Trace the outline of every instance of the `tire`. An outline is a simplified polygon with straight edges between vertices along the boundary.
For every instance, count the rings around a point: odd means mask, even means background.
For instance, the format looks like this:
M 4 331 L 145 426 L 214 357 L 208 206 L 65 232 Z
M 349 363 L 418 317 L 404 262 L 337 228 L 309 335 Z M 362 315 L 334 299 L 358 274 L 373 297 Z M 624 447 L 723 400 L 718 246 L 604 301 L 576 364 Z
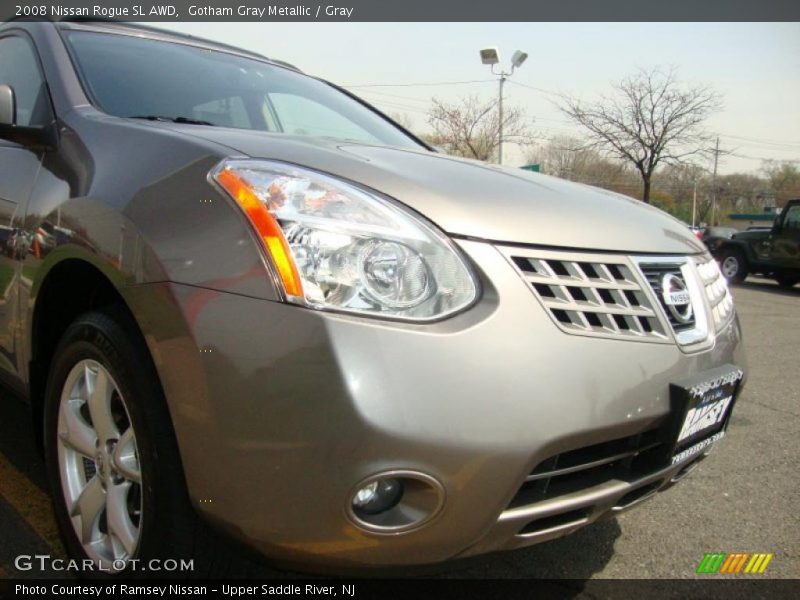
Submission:
M 723 275 L 728 281 L 740 283 L 745 280 L 749 272 L 749 266 L 743 253 L 739 249 L 724 249 L 719 258 L 720 265 L 720 269 Z
M 204 567 L 211 567 L 211 554 L 226 552 L 197 516 L 189 500 L 176 441 L 164 396 L 146 345 L 127 312 L 118 306 L 104 311 L 85 313 L 70 325 L 60 341 L 52 359 L 45 393 L 44 448 L 56 519 L 69 558 L 93 560 L 94 570 L 81 572 L 81 576 L 105 578 L 117 575 L 151 577 L 192 577 L 192 571 L 166 571 L 165 559 L 201 559 Z M 161 571 L 147 571 L 150 559 L 160 559 Z M 66 505 L 82 507 L 71 514 Z M 195 548 L 203 548 L 204 556 L 196 556 Z M 94 445 L 96 456 L 86 456 Z M 100 394 L 105 379 L 107 394 Z M 84 520 L 93 526 L 84 528 Z

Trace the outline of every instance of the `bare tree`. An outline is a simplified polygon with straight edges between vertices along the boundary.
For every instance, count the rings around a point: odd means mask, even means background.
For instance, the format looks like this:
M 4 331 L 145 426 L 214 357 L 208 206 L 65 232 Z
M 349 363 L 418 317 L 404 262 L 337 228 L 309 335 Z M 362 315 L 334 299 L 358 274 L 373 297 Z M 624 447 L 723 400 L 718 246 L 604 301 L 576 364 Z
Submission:
M 567 136 L 556 136 L 543 145 L 531 149 L 526 155 L 527 162 L 540 164 L 543 173 L 601 187 L 629 195 L 633 195 L 638 188 L 638 176 L 629 165 L 608 158 L 593 148 L 587 146 L 585 140 Z
M 526 162 L 540 164 L 543 173 L 566 179 L 577 179 L 576 174 L 583 172 L 586 163 L 598 156 L 597 152 L 585 147 L 585 141 L 567 136 L 558 136 L 548 140 L 545 144 L 532 148 L 526 155 Z
M 643 187 L 642 200 L 649 203 L 653 174 L 660 163 L 679 163 L 705 150 L 707 138 L 700 128 L 709 115 L 720 108 L 720 97 L 706 86 L 681 87 L 673 70 L 665 71 L 656 68 L 649 71 L 642 70 L 614 85 L 615 93 L 611 96 L 602 96 L 592 103 L 584 103 L 574 97 L 565 97 L 558 106 L 562 112 L 587 130 L 591 146 L 632 163 L 641 176 Z
M 783 206 L 787 200 L 796 197 L 800 197 L 800 172 L 795 161 L 778 161 L 770 160 L 765 161 L 761 169 L 767 179 L 770 190 L 774 196 L 778 205 Z
M 767 187 L 762 179 L 750 173 L 731 173 L 717 177 L 718 190 L 717 195 L 717 202 L 720 208 L 720 213 L 729 212 L 762 212 L 767 191 Z
M 426 141 L 452 154 L 487 161 L 495 157 L 499 144 L 499 115 L 496 101 L 484 102 L 474 95 L 461 99 L 458 103 L 450 104 L 435 98 L 431 99 L 433 105 L 428 114 L 428 121 L 433 130 L 433 134 L 426 136 Z M 520 107 L 505 107 L 503 117 L 503 142 L 527 145 L 533 137 L 526 122 L 525 112 Z
M 711 175 L 708 170 L 699 165 L 689 162 L 684 163 L 668 164 L 661 167 L 653 177 L 652 188 L 653 194 L 657 191 L 669 194 L 675 203 L 675 209 L 670 211 L 673 215 L 678 216 L 691 224 L 694 210 L 695 223 L 705 223 L 710 214 L 712 203 L 712 186 Z

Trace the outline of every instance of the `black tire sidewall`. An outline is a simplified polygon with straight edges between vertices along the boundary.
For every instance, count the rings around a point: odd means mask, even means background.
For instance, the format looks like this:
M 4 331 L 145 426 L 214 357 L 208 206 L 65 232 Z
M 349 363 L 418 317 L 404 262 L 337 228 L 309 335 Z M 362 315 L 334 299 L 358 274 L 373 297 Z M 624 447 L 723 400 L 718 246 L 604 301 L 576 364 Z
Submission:
M 106 368 L 114 379 L 123 398 L 135 433 L 142 477 L 142 518 L 139 543 L 134 558 L 182 558 L 183 553 L 171 543 L 170 531 L 175 524 L 175 512 L 186 508 L 185 486 L 168 415 L 160 386 L 143 345 L 116 319 L 102 312 L 93 312 L 82 316 L 67 329 L 54 354 L 45 391 L 44 447 L 55 512 L 62 539 L 71 558 L 85 558 L 86 554 L 72 526 L 62 491 L 58 462 L 57 429 L 60 398 L 67 375 L 78 362 L 87 359 L 95 360 Z M 87 577 L 109 577 L 109 573 L 96 571 L 80 573 Z M 123 573 L 127 576 L 135 574 L 130 565 Z

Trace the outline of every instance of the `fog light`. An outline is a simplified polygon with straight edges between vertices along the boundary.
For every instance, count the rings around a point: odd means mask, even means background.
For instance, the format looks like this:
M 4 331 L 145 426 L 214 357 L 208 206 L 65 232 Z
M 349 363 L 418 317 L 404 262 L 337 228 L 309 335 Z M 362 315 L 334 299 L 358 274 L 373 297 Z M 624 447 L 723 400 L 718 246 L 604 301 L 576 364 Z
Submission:
M 433 477 L 419 471 L 395 469 L 374 474 L 353 486 L 345 501 L 347 515 L 356 526 L 371 533 L 393 535 L 409 532 L 426 524 L 439 514 L 445 503 L 445 490 L 439 481 Z
M 353 511 L 358 515 L 376 515 L 391 509 L 397 505 L 403 495 L 403 484 L 399 480 L 391 478 L 387 478 L 371 482 L 358 490 L 354 496 L 352 501 Z

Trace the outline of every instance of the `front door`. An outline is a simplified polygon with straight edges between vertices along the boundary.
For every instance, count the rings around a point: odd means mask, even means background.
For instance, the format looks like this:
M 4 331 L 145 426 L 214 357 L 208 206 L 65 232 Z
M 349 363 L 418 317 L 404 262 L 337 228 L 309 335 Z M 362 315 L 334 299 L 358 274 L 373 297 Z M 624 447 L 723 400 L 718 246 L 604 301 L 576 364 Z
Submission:
M 791 269 L 800 270 L 800 202 L 794 202 L 785 208 L 778 225 L 771 236 L 772 252 L 772 261 L 775 265 L 784 269 Z
M 41 154 L 14 142 L 0 139 L 0 376 L 18 375 L 16 342 L 21 314 L 18 304 L 19 281 L 21 276 L 21 262 L 30 250 L 32 241 L 22 228 L 23 212 L 41 163 Z M 53 118 L 44 81 L 33 45 L 23 34 L 11 33 L 0 38 L 0 84 L 10 85 L 15 92 L 16 106 L 16 124 L 22 126 L 41 126 Z

